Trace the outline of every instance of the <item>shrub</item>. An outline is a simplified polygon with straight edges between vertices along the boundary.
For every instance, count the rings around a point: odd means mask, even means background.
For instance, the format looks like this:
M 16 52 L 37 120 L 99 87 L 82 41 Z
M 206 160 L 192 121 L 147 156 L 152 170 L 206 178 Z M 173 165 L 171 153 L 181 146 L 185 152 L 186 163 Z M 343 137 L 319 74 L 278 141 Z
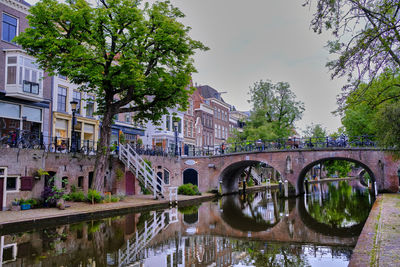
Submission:
M 77 202 L 83 202 L 87 199 L 86 198 L 83 192 L 81 191 L 75 191 L 77 192 L 73 192 L 69 194 L 72 201 Z
M 96 203 L 100 203 L 102 199 L 102 198 L 99 192 L 98 191 L 93 189 L 89 189 L 88 192 L 87 197 L 87 201 L 92 203 L 92 204 Z
M 111 196 L 111 202 L 118 202 L 120 200 L 119 197 L 115 196 Z
M 71 195 L 69 194 L 64 194 L 62 198 L 66 201 L 71 201 Z
M 252 178 L 250 178 L 247 183 L 247 186 L 254 186 L 254 182 Z
M 201 195 L 197 186 L 190 183 L 186 184 L 185 184 L 178 187 L 178 194 L 183 195 Z

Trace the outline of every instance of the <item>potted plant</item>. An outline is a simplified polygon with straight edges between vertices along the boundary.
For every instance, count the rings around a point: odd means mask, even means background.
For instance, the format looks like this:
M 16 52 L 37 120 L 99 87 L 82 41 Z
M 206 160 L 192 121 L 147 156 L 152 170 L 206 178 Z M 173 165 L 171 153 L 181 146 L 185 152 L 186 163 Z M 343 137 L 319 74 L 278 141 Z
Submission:
M 30 200 L 26 200 L 22 199 L 20 201 L 21 210 L 27 210 L 31 209 L 31 205 L 29 201 Z
M 45 175 L 49 175 L 49 173 L 41 168 L 39 168 L 35 173 L 34 178 L 38 180 Z

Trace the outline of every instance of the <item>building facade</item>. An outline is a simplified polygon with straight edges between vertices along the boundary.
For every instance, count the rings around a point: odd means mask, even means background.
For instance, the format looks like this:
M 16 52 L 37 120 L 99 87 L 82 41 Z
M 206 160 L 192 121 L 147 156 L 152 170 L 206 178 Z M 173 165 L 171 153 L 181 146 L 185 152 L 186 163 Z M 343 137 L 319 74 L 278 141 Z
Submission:
M 80 91 L 78 85 L 69 82 L 65 76 L 59 75 L 51 77 L 53 90 L 52 99 L 52 138 L 53 136 L 52 142 L 56 147 L 56 149 L 62 149 L 66 145 L 71 146 L 72 134 L 72 123 L 73 111 L 70 103 L 73 101 L 77 102 L 75 113 L 74 130 L 75 138 L 78 150 L 84 149 L 95 150 L 99 135 L 99 122 L 98 117 L 94 115 L 97 107 L 94 95 L 86 93 Z
M 24 143 L 33 142 L 36 144 L 49 142 L 50 132 L 50 115 L 51 85 L 48 79 L 36 63 L 34 58 L 26 54 L 13 40 L 15 36 L 17 36 L 29 26 L 26 17 L 29 13 L 29 4 L 24 1 L 8 0 L 0 0 L 0 37 L 1 35 L 0 45 L 0 133 L 2 145 L 13 146 Z
M 147 148 L 162 151 L 173 154 L 176 152 L 180 155 L 183 153 L 182 148 L 183 150 L 184 138 L 183 131 L 184 113 L 176 109 L 169 109 L 169 114 L 163 115 L 160 121 L 156 124 L 150 121 L 146 123 L 145 129 L 145 133 L 143 137 L 143 144 L 145 148 Z M 176 144 L 177 146 L 177 150 L 175 150 Z

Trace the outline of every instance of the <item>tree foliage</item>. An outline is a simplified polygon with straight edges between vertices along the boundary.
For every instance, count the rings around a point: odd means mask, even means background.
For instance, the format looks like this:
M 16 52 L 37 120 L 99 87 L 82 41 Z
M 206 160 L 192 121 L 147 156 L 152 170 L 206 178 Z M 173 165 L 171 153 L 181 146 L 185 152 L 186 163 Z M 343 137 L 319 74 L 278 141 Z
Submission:
M 190 90 L 184 89 L 189 83 L 191 73 L 195 72 L 192 57 L 197 49 L 206 50 L 203 44 L 190 38 L 188 34 L 190 29 L 177 21 L 185 15 L 167 1 L 141 5 L 141 0 L 100 0 L 95 7 L 84 0 L 69 1 L 62 3 L 55 0 L 42 0 L 32 7 L 28 16 L 30 27 L 15 39 L 28 53 L 36 58 L 40 66 L 51 74 L 58 73 L 67 76 L 72 83 L 79 84 L 82 91 L 95 94 L 98 107 L 98 114 L 102 116 L 100 143 L 100 149 L 105 153 L 97 153 L 95 180 L 95 188 L 100 191 L 107 164 L 106 158 L 109 153 L 109 147 L 112 119 L 115 114 L 127 112 L 135 112 L 135 120 L 159 120 L 169 107 L 179 106 L 185 109 Z
M 260 80 L 250 87 L 250 95 L 251 99 L 249 101 L 253 106 L 251 115 L 245 126 L 243 134 L 241 135 L 242 139 L 247 139 L 251 140 L 281 138 L 287 137 L 293 134 L 295 128 L 294 123 L 301 118 L 304 110 L 304 105 L 301 101 L 297 101 L 295 95 L 290 89 L 290 85 L 285 82 L 279 82 L 275 84 L 268 80 L 266 81 Z
M 327 130 L 320 124 L 313 124 L 306 126 L 306 130 L 304 131 L 303 136 L 305 138 L 317 138 L 326 137 L 327 135 Z
M 358 89 L 350 94 L 346 101 L 346 108 L 343 113 L 342 122 L 349 136 L 359 136 L 364 135 L 375 136 L 381 147 L 398 147 L 399 131 L 399 111 L 400 103 L 398 96 L 400 93 L 394 84 L 400 84 L 400 77 L 399 73 L 392 73 L 390 70 L 383 73 L 370 84 L 368 90 L 364 90 L 368 85 L 364 83 L 360 85 Z
M 316 5 L 316 11 L 311 24 L 314 31 L 320 33 L 324 30 L 332 31 L 334 39 L 327 43 L 331 54 L 337 54 L 337 58 L 327 63 L 327 67 L 331 70 L 333 77 L 347 76 L 350 84 L 344 87 L 344 92 L 339 101 L 341 104 L 346 98 L 350 89 L 356 89 L 359 84 L 364 81 L 370 82 L 386 69 L 395 70 L 400 67 L 400 56 L 399 52 L 400 40 L 400 2 L 397 0 L 332 0 L 306 0 L 305 5 Z

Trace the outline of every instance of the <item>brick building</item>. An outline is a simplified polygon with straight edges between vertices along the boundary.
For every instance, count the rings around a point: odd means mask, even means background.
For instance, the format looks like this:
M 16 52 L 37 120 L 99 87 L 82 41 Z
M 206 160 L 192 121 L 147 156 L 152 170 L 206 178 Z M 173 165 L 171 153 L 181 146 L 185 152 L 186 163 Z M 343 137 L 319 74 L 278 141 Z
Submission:
M 0 134 L 2 143 L 15 144 L 16 139 L 29 137 L 38 140 L 43 132 L 44 143 L 48 142 L 50 134 L 50 123 L 51 81 L 37 65 L 34 58 L 26 54 L 12 39 L 25 30 L 28 26 L 28 22 L 26 18 L 30 5 L 24 1 L 10 0 L 0 0 L 0 37 L 0 105 Z

